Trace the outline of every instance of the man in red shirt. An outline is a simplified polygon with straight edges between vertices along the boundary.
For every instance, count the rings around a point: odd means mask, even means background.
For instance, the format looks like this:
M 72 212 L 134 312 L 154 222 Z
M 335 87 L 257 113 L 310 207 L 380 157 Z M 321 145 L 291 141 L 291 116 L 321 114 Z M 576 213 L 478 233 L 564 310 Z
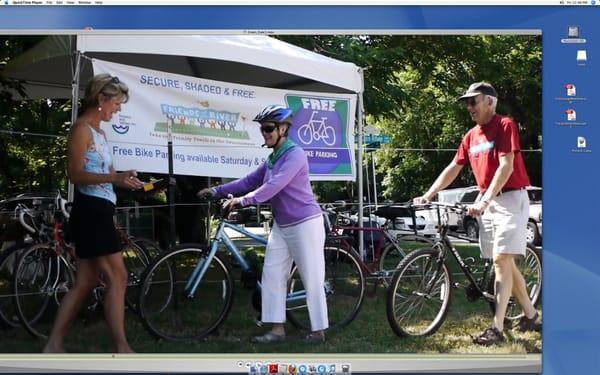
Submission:
M 514 261 L 514 256 L 524 256 L 526 247 L 526 230 L 529 207 L 529 199 L 525 187 L 530 184 L 521 153 L 518 131 L 512 119 L 496 114 L 497 93 L 493 86 L 485 82 L 479 82 L 471 85 L 463 96 L 458 99 L 466 105 L 472 119 L 476 124 L 464 137 L 453 160 L 444 170 L 424 195 L 414 199 L 414 204 L 423 204 L 430 200 L 440 191 L 452 183 L 466 164 L 470 164 L 480 191 L 480 199 L 468 208 L 468 214 L 475 217 L 481 216 L 479 241 L 483 258 L 493 259 L 496 277 L 495 290 L 496 310 L 492 325 L 473 341 L 486 346 L 504 341 L 503 328 L 505 314 L 510 296 L 514 295 L 522 307 L 524 314 L 517 327 L 520 331 L 541 330 L 541 318 L 529 298 L 524 279 Z

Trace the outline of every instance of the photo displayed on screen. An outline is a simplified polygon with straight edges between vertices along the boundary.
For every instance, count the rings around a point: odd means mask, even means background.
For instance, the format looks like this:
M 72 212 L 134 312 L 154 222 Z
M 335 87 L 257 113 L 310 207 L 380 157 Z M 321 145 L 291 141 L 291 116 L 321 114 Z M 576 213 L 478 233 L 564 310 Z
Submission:
M 312 35 L 178 35 L 82 33 L 77 35 L 0 35 L 1 200 L 0 307 L 0 353 L 35 353 L 56 348 L 75 353 L 112 353 L 126 343 L 137 353 L 371 353 L 492 355 L 541 353 L 542 230 L 541 31 L 484 33 Z M 111 290 L 115 279 L 96 267 L 72 303 L 79 267 L 92 264 L 73 244 L 86 242 L 80 233 L 71 233 L 69 197 L 88 194 L 90 185 L 69 185 L 67 161 L 72 154 L 68 130 L 101 112 L 99 129 L 90 126 L 85 161 L 128 174 L 129 180 L 92 186 L 114 190 L 116 233 L 126 274 L 123 318 L 109 307 L 119 305 Z M 512 175 L 494 197 L 485 194 L 497 170 L 510 161 Z M 272 193 L 272 204 L 259 200 L 262 183 L 285 175 L 291 180 Z M 290 209 L 311 191 L 322 210 L 304 214 L 309 204 Z M 292 160 L 290 155 L 300 155 L 294 173 L 278 169 L 278 160 Z M 230 192 L 244 205 L 227 212 L 219 209 Z M 324 241 L 321 228 L 292 231 L 318 219 L 327 223 Z M 112 87 L 119 89 L 118 99 L 109 110 L 104 104 Z M 57 329 L 57 318 L 72 310 L 72 320 Z M 448 170 L 453 171 L 440 189 L 433 182 Z M 92 224 L 100 212 L 78 210 Z M 287 139 L 280 155 L 272 151 L 280 138 Z M 575 109 L 565 109 L 565 121 L 575 121 Z M 94 160 L 103 144 L 109 159 Z M 301 233 L 297 242 L 284 238 L 285 233 Z M 308 193 L 299 186 L 310 178 Z M 577 37 L 578 30 L 569 28 L 569 37 Z M 50 336 L 55 347 L 44 346 Z M 199 197 L 199 190 L 214 198 Z

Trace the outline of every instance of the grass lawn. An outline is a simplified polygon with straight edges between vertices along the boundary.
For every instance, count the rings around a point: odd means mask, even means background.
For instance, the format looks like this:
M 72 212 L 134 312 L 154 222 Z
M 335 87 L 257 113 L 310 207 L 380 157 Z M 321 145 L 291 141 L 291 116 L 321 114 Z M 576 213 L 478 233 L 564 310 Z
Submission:
M 289 325 L 288 339 L 282 343 L 271 345 L 256 345 L 249 342 L 249 337 L 263 332 L 264 328 L 256 326 L 257 313 L 251 306 L 251 291 L 244 289 L 239 281 L 238 272 L 236 272 L 236 288 L 232 311 L 218 333 L 201 342 L 181 343 L 157 340 L 148 334 L 136 316 L 129 311 L 126 315 L 126 328 L 129 341 L 133 349 L 141 353 L 407 353 L 426 353 L 430 354 L 447 353 L 486 353 L 509 354 L 541 353 L 541 333 L 524 333 L 510 332 L 510 326 L 506 326 L 507 340 L 503 345 L 485 348 L 471 343 L 471 339 L 490 325 L 492 317 L 488 304 L 482 300 L 468 302 L 463 291 L 464 277 L 455 277 L 455 282 L 462 283 L 461 287 L 453 290 L 454 296 L 448 317 L 438 332 L 431 336 L 420 338 L 401 338 L 395 335 L 388 324 L 386 316 L 386 293 L 382 286 L 367 285 L 367 294 L 357 319 L 348 326 L 336 332 L 330 332 L 325 344 L 305 344 L 300 339 L 306 334 Z M 111 352 L 112 348 L 109 334 L 100 312 L 85 314 L 75 322 L 67 337 L 66 348 L 69 352 L 86 353 Z M 33 338 L 21 329 L 8 330 L 0 328 L 0 353 L 39 353 L 44 342 Z M 461 254 L 478 258 L 478 249 L 467 245 L 460 248 Z

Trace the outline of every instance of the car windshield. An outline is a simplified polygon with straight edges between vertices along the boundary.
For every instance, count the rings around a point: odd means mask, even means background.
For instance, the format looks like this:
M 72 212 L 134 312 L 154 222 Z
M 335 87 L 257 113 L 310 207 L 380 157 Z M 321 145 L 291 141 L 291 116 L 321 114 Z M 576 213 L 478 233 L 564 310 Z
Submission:
M 542 201 L 542 189 L 529 189 L 528 192 L 529 198 L 531 202 L 537 202 Z

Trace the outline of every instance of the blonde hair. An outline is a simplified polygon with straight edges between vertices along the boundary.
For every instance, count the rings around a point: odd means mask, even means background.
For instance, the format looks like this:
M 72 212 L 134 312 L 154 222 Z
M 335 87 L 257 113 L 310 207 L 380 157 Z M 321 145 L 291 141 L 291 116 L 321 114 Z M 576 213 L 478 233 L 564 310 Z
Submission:
M 122 103 L 129 101 L 129 90 L 126 84 L 120 81 L 118 77 L 103 73 L 104 74 L 99 74 L 92 77 L 86 86 L 85 93 L 83 100 L 82 111 L 84 111 L 90 108 L 99 106 L 100 100 L 102 97 L 108 99 L 115 97 L 123 97 Z

